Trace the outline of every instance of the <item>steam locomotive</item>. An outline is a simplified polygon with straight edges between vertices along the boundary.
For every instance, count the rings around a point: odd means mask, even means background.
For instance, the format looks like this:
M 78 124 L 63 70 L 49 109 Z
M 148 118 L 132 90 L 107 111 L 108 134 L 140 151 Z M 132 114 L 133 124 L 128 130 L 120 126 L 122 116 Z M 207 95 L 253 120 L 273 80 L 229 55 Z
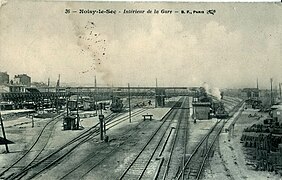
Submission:
M 122 99 L 118 97 L 114 97 L 112 100 L 112 103 L 110 107 L 110 110 L 115 113 L 117 112 L 121 112 L 123 108 L 123 104 Z
M 228 118 L 229 115 L 227 111 L 225 110 L 224 103 L 220 101 L 214 101 L 213 104 L 213 112 L 215 117 L 221 119 Z

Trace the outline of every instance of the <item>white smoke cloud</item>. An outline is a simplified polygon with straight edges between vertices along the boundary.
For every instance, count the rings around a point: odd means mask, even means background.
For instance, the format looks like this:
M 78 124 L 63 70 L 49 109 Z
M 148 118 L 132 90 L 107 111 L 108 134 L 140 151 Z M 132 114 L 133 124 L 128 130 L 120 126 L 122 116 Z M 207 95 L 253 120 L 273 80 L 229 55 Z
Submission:
M 220 88 L 214 87 L 210 88 L 208 83 L 204 82 L 203 85 L 202 85 L 205 90 L 206 90 L 207 94 L 211 95 L 215 97 L 219 100 L 221 99 L 221 93 L 219 89 Z
M 210 90 L 209 87 L 208 83 L 204 82 L 202 86 L 203 86 L 203 87 L 206 91 L 208 94 Z
M 212 88 L 211 90 L 211 94 L 217 98 L 219 101 L 221 98 L 221 93 L 219 89 L 220 88 Z

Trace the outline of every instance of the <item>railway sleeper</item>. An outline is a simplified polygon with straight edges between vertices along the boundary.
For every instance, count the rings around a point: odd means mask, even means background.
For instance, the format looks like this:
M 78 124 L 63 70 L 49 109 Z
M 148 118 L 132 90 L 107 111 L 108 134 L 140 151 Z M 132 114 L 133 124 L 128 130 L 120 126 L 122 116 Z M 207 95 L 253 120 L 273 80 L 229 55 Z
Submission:
M 134 166 L 134 168 L 129 171 L 136 173 L 134 172 L 141 172 L 139 171 L 144 169 L 144 167 L 140 166 L 136 166 L 138 167 Z
M 123 179 L 129 180 L 133 179 L 131 180 L 135 180 L 139 178 L 139 175 L 137 174 L 129 174 L 125 175 Z
M 197 176 L 198 172 L 198 170 L 196 169 L 190 168 L 189 175 L 193 176 Z

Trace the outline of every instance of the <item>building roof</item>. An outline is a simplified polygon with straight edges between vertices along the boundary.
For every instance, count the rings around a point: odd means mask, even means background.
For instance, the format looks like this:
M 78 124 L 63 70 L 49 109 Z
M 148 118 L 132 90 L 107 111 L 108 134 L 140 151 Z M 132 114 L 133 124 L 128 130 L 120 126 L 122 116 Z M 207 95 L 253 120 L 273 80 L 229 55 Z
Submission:
M 0 86 L 13 87 L 25 87 L 25 85 L 17 84 L 4 84 Z
M 259 92 L 259 89 L 255 88 L 245 88 L 241 91 L 246 92 L 251 92 L 249 91 L 255 92 Z
M 26 74 L 17 74 L 19 75 L 15 75 L 15 78 L 19 78 L 24 76 L 29 77 L 31 77 Z
M 209 102 L 193 102 L 192 105 L 195 106 L 209 106 L 212 104 Z
M 26 88 L 27 92 L 34 93 L 40 93 L 40 91 L 36 88 Z

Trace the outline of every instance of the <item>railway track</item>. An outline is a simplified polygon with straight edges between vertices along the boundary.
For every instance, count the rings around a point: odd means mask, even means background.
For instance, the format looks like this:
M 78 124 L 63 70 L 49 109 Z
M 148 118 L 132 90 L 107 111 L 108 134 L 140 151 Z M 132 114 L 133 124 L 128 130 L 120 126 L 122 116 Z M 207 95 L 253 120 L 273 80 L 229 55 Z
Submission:
M 211 129 L 202 139 L 198 144 L 192 153 L 189 158 L 185 163 L 182 169 L 176 177 L 178 178 L 176 179 L 180 179 L 181 177 L 185 179 L 199 179 L 205 162 L 213 145 L 221 131 L 224 125 L 224 120 L 219 120 Z
M 158 167 L 154 176 L 154 179 L 174 179 L 175 174 L 179 171 L 184 161 L 184 159 L 186 152 L 186 148 L 188 129 L 189 106 L 189 102 L 189 101 L 183 101 L 188 103 L 183 103 L 180 109 L 184 109 L 180 112 L 179 120 L 178 121 L 177 119 L 175 132 L 173 137 L 171 138 L 172 140 L 171 146 L 168 146 L 168 152 L 163 154 L 159 153 L 159 158 L 163 158 L 164 159 L 160 161 L 160 165 Z
M 201 140 L 197 145 L 191 154 L 187 161 L 185 161 L 184 165 L 183 165 L 181 170 L 179 171 L 175 177 L 179 180 L 180 179 L 200 179 L 201 174 L 204 168 L 205 163 L 208 158 L 213 147 L 224 126 L 229 119 L 236 113 L 241 106 L 242 106 L 243 102 L 241 102 L 235 106 L 229 113 L 230 118 L 226 119 L 222 119 L 218 120 L 215 124 L 210 130 Z
M 219 121 L 201 141 L 196 148 L 187 161 L 185 157 L 186 152 L 187 134 L 187 121 L 180 121 L 188 115 L 182 112 L 188 109 L 183 106 L 183 102 L 179 100 L 165 117 L 161 125 L 153 134 L 150 139 L 137 156 L 124 172 L 120 178 L 121 179 L 135 179 L 148 178 L 151 174 L 146 172 L 152 171 L 152 159 L 157 158 L 164 158 L 160 161 L 162 162 L 158 169 L 160 169 L 158 179 L 171 179 L 175 178 L 179 179 L 185 177 L 197 179 L 199 178 L 202 170 L 215 141 L 220 133 L 221 129 L 224 127 L 225 121 Z M 31 179 L 37 176 L 49 168 L 53 166 L 73 151 L 75 148 L 93 138 L 99 134 L 99 124 L 97 124 L 81 134 L 77 137 L 70 141 L 54 152 L 46 156 L 41 153 L 44 149 L 48 141 L 44 145 L 44 141 L 37 140 L 33 146 L 42 148 L 32 161 L 27 165 L 22 168 L 20 172 L 9 175 L 6 179 Z M 60 179 L 67 179 L 71 176 L 72 178 L 79 174 L 78 179 L 84 176 L 98 165 L 102 163 L 107 156 L 116 151 L 115 147 L 104 150 L 103 154 L 99 154 L 99 158 L 95 160 L 95 163 L 85 169 L 85 164 L 91 161 L 91 158 L 83 162 Z M 171 131 L 176 131 L 173 139 L 172 144 L 168 158 L 159 157 L 161 154 L 157 155 L 157 152 L 163 152 L 165 147 L 160 145 L 166 144 L 171 134 L 167 133 L 173 119 L 181 119 L 177 121 L 176 129 L 170 129 Z M 126 120 L 128 116 L 117 118 L 120 114 L 112 114 L 106 118 L 107 130 L 111 129 Z M 179 153 L 182 158 L 177 155 L 174 150 L 182 146 L 184 147 L 183 153 Z M 231 116 L 238 110 L 241 104 L 238 104 L 230 113 Z M 137 115 L 145 111 L 144 108 L 133 113 L 132 116 Z M 4 174 L 9 172 L 12 167 L 10 167 L 1 172 Z M 18 161 L 18 162 L 23 161 L 29 155 L 26 155 Z M 89 156 L 97 157 L 97 152 Z M 18 166 L 16 161 L 12 166 Z M 46 134 L 41 136 L 48 139 Z M 40 134 L 45 134 L 43 130 Z M 85 170 L 81 174 L 81 169 Z M 205 141 L 208 137 L 209 141 Z M 190 167 L 198 167 L 196 168 L 188 168 Z M 195 162 L 192 158 L 196 159 Z M 200 158 L 203 160 L 200 162 Z M 177 167 L 176 169 L 171 167 Z
M 125 139 L 124 141 L 115 146 L 105 148 L 103 151 L 95 152 L 91 154 L 83 161 L 70 170 L 64 175 L 61 177 L 60 178 L 61 180 L 64 179 L 70 179 L 68 178 L 75 179 L 81 179 L 96 167 L 99 165 L 113 153 L 117 151 L 120 146 L 126 142 Z M 123 118 L 119 118 L 116 122 L 115 120 L 111 125 L 107 127 L 107 130 L 110 129 L 115 126 L 126 120 L 127 120 L 127 116 Z M 142 109 L 133 113 L 132 114 L 133 117 L 138 115 L 145 111 L 146 111 L 146 109 Z M 131 136 L 134 132 L 135 134 L 137 132 L 133 129 L 131 129 L 125 133 L 130 135 Z M 142 123 L 142 122 L 143 121 L 139 122 Z
M 171 126 L 172 120 L 177 119 L 178 119 L 180 108 L 183 102 L 183 98 L 181 98 L 174 106 L 165 116 L 162 121 L 161 125 L 154 131 L 149 139 L 142 148 L 141 150 L 131 162 L 132 163 L 129 163 L 127 167 L 119 178 L 120 179 L 133 179 L 135 180 L 145 178 L 145 179 L 150 177 L 147 176 L 152 176 L 150 172 L 152 171 L 151 165 L 152 167 L 153 165 L 151 164 L 156 162 L 151 160 L 158 157 L 158 153 L 156 152 L 160 152 L 163 151 L 162 144 L 166 144 L 167 143 L 166 139 L 168 139 L 166 137 L 170 136 L 173 127 Z M 169 127 L 170 129 L 169 134 L 168 131 Z
M 65 144 L 58 149 L 51 153 L 47 155 L 42 155 L 40 154 L 35 158 L 27 165 L 18 172 L 11 175 L 10 177 L 6 178 L 7 179 L 31 179 L 37 176 L 52 166 L 56 164 L 65 157 L 69 154 L 76 148 L 94 137 L 99 135 L 100 131 L 99 127 L 99 123 L 96 124 L 96 125 L 82 133 L 78 136 Z M 109 116 L 105 118 L 106 123 L 107 125 L 107 129 L 111 129 L 112 128 L 123 121 L 127 119 L 128 115 L 120 118 L 116 118 L 121 114 L 110 114 Z M 133 116 L 144 111 L 144 109 L 142 109 L 132 114 Z
M 124 116 L 126 117 L 122 117 L 117 119 L 113 121 L 110 121 L 110 123 L 108 123 L 108 127 L 109 129 L 125 121 L 125 119 L 126 121 L 129 115 Z M 132 113 L 131 116 L 133 117 L 138 115 L 146 111 L 148 109 L 143 109 L 143 108 L 139 110 Z
M 25 151 L 24 152 L 21 156 L 20 158 L 19 158 L 15 161 L 7 168 L 3 171 L 0 174 L 1 178 L 4 179 L 12 175 L 15 172 L 11 172 L 12 169 L 15 168 L 24 166 L 27 162 L 31 162 L 33 160 L 31 159 L 36 159 L 42 152 L 46 146 L 50 138 L 54 128 L 55 124 L 61 120 L 61 116 L 65 115 L 62 113 L 53 118 L 47 123 L 44 126 L 40 132 L 34 143 L 30 146 L 30 148 Z
M 202 139 L 196 147 L 191 155 L 187 157 L 187 153 L 186 146 L 187 148 L 188 121 L 184 119 L 188 117 L 189 110 L 182 101 L 180 106 L 178 101 L 178 105 L 174 107 L 175 114 L 171 113 L 169 118 L 176 120 L 173 125 L 177 124 L 175 129 L 170 129 L 169 133 L 166 133 L 172 124 L 166 126 L 165 130 L 157 129 L 147 143 L 123 173 L 119 179 L 178 179 L 182 178 L 183 179 L 199 179 L 205 163 L 215 143 L 227 120 L 218 120 L 216 123 Z M 232 116 L 237 112 L 242 103 L 240 103 L 232 109 L 229 114 Z M 159 163 L 157 167 L 153 162 L 154 159 L 158 159 Z M 155 174 L 153 178 L 151 173 L 153 168 L 156 169 Z M 160 144 L 164 145 L 160 149 Z M 177 114 L 175 110 L 179 110 Z M 158 157 L 156 152 L 159 152 Z M 159 139 L 155 140 L 157 136 Z

